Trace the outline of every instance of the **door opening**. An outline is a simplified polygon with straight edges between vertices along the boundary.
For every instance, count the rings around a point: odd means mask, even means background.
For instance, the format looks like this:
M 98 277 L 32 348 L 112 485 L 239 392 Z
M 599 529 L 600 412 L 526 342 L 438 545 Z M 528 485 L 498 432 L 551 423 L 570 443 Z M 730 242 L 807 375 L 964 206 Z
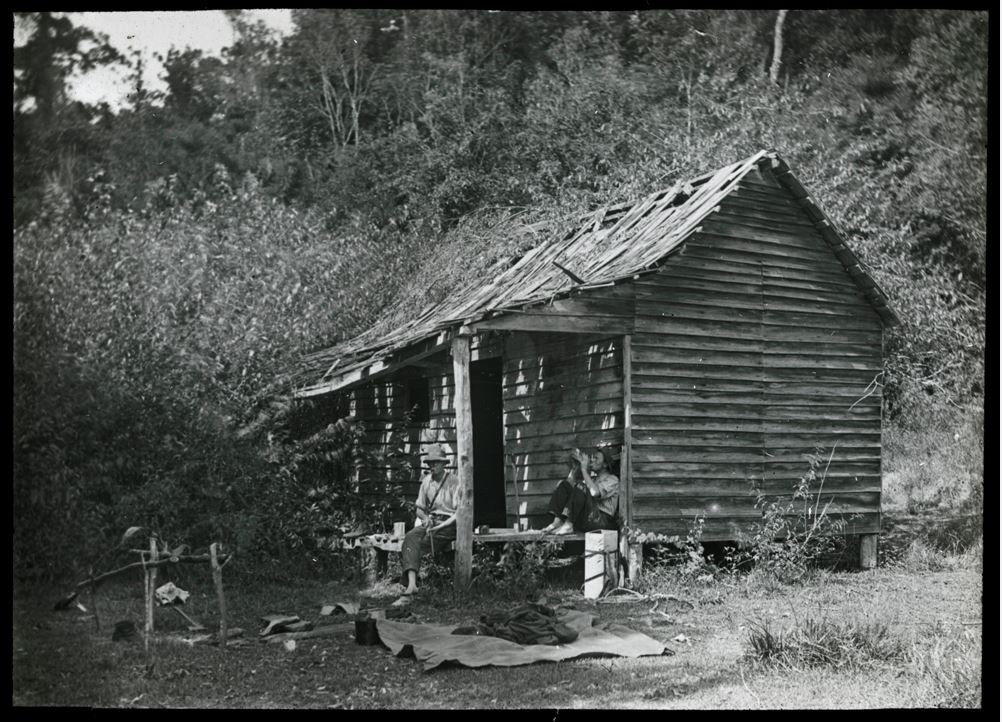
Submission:
M 470 367 L 473 437 L 474 493 L 473 515 L 475 526 L 486 525 L 503 528 L 506 524 L 504 477 L 504 455 L 502 387 L 502 362 L 499 357 L 471 362 Z

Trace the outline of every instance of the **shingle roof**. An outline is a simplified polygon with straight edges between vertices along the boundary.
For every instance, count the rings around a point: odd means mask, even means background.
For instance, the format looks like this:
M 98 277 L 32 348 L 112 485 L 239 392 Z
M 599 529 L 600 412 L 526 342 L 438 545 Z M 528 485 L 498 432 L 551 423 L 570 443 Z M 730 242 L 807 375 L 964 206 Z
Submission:
M 570 228 L 526 253 L 515 263 L 487 281 L 477 279 L 389 333 L 366 333 L 336 346 L 307 355 L 293 376 L 297 395 L 308 396 L 336 389 L 347 376 L 450 328 L 596 286 L 601 286 L 656 269 L 674 249 L 681 245 L 718 206 L 721 200 L 737 187 L 740 180 L 760 163 L 770 163 L 777 178 L 792 192 L 888 326 L 897 322 L 882 292 L 776 153 L 761 151 L 750 157 L 689 181 L 682 181 L 633 203 L 602 208 L 578 219 Z

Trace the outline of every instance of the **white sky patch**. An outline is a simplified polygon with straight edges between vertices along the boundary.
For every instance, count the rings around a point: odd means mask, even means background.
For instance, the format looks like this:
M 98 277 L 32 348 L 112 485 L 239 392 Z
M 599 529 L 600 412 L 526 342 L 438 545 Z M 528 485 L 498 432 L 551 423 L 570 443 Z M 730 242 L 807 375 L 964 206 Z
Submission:
M 223 48 L 232 44 L 235 38 L 230 25 L 222 10 L 206 11 L 142 11 L 88 12 L 68 13 L 74 24 L 81 25 L 108 36 L 110 44 L 131 60 L 135 50 L 141 53 L 145 63 L 144 80 L 147 90 L 164 90 L 167 86 L 161 78 L 163 67 L 155 58 L 155 54 L 165 56 L 172 47 L 182 50 L 186 48 L 197 49 L 208 55 L 219 56 Z M 128 68 L 99 68 L 71 80 L 71 94 L 80 101 L 94 104 L 107 101 L 113 108 L 120 107 L 133 89 Z M 292 32 L 291 10 L 248 10 L 251 19 L 260 19 L 270 28 L 283 35 Z

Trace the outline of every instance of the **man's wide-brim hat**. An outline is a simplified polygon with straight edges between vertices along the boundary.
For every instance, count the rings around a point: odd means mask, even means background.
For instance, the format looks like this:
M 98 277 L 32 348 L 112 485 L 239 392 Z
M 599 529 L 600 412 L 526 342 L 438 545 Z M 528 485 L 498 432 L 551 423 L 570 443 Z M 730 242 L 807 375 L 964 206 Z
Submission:
M 444 448 L 439 444 L 433 444 L 428 447 L 425 457 L 425 462 L 433 462 L 435 461 L 448 462 L 449 458 L 446 454 Z

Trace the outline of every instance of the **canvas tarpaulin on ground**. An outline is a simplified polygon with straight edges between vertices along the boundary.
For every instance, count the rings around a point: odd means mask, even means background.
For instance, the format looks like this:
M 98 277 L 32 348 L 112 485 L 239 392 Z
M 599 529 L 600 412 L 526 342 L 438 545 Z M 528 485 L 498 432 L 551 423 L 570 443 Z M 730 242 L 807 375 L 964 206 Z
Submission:
M 560 621 L 578 631 L 577 639 L 571 643 L 556 645 L 522 645 L 496 637 L 453 634 L 454 626 L 405 623 L 382 619 L 377 620 L 377 628 L 380 639 L 396 656 L 413 656 L 422 663 L 426 671 L 448 662 L 456 663 L 469 667 L 500 666 L 517 666 L 543 661 L 554 662 L 586 656 L 609 656 L 636 657 L 662 655 L 665 651 L 665 645 L 646 635 L 619 624 L 597 624 L 595 615 L 573 610 L 560 610 Z

